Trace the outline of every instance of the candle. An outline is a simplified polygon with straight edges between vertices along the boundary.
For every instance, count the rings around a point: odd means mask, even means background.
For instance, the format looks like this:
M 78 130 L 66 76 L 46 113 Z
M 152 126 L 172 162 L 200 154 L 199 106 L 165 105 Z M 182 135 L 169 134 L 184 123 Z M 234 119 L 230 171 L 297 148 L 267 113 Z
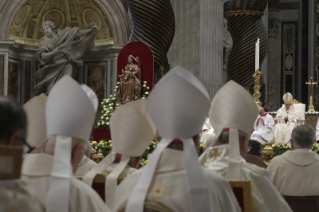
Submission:
M 260 39 L 258 38 L 256 43 L 255 46 L 255 70 L 256 72 L 259 68 L 259 57 L 260 43 Z

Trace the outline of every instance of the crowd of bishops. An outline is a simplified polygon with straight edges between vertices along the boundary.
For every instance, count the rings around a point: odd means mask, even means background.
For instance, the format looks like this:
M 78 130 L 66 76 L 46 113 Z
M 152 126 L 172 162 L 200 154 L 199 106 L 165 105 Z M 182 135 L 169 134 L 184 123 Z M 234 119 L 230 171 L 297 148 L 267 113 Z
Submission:
M 199 79 L 183 67 L 177 66 L 169 71 L 156 85 L 147 99 L 142 99 L 124 104 L 113 113 L 110 122 L 113 149 L 100 163 L 96 164 L 89 158 L 91 150 L 89 140 L 98 108 L 99 101 L 94 91 L 85 85 L 81 85 L 69 76 L 64 76 L 54 85 L 47 98 L 43 115 L 45 119 L 45 139 L 31 151 L 27 141 L 28 127 L 28 112 L 14 99 L 0 96 L 0 211 L 8 211 L 89 212 L 124 211 L 128 212 L 161 211 L 188 212 L 211 211 L 234 212 L 243 210 L 232 189 L 230 181 L 249 181 L 251 194 L 250 211 L 261 211 L 270 212 L 293 211 L 282 195 L 299 196 L 319 196 L 319 186 L 315 184 L 319 168 L 319 157 L 315 152 L 309 151 L 315 140 L 315 130 L 309 125 L 298 125 L 293 128 L 289 137 L 291 150 L 272 159 L 266 169 L 245 161 L 248 154 L 260 156 L 261 152 L 260 142 L 250 140 L 250 136 L 260 115 L 260 109 L 249 92 L 234 81 L 229 81 L 211 98 Z M 8 153 L 16 149 L 23 149 L 23 163 L 18 177 L 6 178 L 13 165 L 14 158 L 10 158 L 10 154 L 1 155 L 4 151 Z M 203 124 L 207 118 L 214 131 L 214 138 L 205 147 L 205 151 L 198 157 L 200 141 L 207 138 L 201 137 Z M 154 151 L 148 155 L 148 164 L 141 169 L 137 169 L 143 153 L 154 139 L 159 141 Z M 103 199 L 92 187 L 95 177 L 100 174 L 105 177 Z M 121 154 L 120 160 L 116 154 Z

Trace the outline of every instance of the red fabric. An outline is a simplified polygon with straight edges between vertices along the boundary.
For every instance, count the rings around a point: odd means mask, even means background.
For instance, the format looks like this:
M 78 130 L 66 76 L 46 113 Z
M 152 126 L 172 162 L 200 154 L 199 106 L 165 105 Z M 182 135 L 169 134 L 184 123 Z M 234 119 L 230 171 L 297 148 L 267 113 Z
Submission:
M 122 74 L 122 70 L 125 70 L 125 66 L 127 65 L 128 61 L 128 56 L 131 55 L 135 57 L 139 57 L 141 72 L 141 84 L 143 84 L 143 81 L 147 81 L 147 86 L 149 86 L 149 91 L 151 91 L 153 87 L 154 65 L 154 57 L 152 52 L 148 45 L 142 42 L 132 42 L 127 44 L 126 44 L 122 49 L 119 54 L 117 62 L 117 76 Z M 116 81 L 120 81 L 119 77 Z
M 244 207 L 244 201 L 243 188 L 236 188 L 232 187 L 233 192 L 237 200 L 239 205 L 243 212 L 245 212 Z
M 110 129 L 94 128 L 93 131 L 93 140 L 98 142 L 98 144 L 100 140 L 107 140 L 105 141 L 111 140 L 111 136 Z
M 93 182 L 92 187 L 95 191 L 99 194 L 103 201 L 105 201 L 105 183 L 99 183 Z

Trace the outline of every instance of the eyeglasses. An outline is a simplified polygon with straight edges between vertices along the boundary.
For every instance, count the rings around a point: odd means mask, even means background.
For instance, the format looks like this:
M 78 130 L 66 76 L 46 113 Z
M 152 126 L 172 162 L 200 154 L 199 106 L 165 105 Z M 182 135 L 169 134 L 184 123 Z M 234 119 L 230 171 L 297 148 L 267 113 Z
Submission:
M 33 150 L 31 146 L 27 143 L 25 139 L 23 137 L 22 141 L 24 150 L 24 154 L 28 154 Z

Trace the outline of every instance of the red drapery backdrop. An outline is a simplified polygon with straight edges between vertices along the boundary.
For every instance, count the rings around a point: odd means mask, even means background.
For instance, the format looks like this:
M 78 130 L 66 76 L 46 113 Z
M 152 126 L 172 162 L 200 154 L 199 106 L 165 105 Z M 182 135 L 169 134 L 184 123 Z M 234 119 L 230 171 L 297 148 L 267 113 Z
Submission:
M 139 57 L 141 73 L 141 81 L 143 84 L 143 81 L 147 81 L 147 85 L 150 87 L 149 91 L 151 91 L 153 87 L 154 67 L 154 57 L 152 52 L 149 46 L 146 44 L 142 42 L 131 42 L 129 43 L 123 47 L 119 54 L 117 62 L 117 75 L 121 75 L 122 74 L 122 70 L 124 70 L 126 65 L 128 64 L 128 56 L 131 55 L 135 57 Z M 117 82 L 121 79 L 117 78 Z

